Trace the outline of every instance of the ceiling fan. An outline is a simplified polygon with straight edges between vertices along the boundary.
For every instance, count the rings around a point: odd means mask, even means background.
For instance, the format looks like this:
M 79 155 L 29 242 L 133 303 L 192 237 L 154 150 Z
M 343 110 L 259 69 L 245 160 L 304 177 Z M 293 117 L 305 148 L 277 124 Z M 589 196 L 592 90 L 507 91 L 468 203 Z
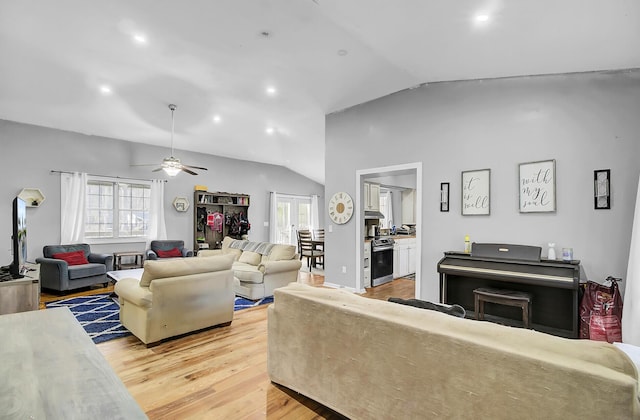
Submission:
M 203 170 L 207 170 L 207 168 L 187 165 L 181 163 L 180 159 L 173 157 L 174 151 L 173 145 L 174 131 L 174 112 L 177 108 L 177 105 L 173 104 L 169 104 L 169 108 L 171 111 L 172 124 L 171 131 L 171 156 L 167 158 L 164 158 L 162 163 L 160 167 L 151 172 L 157 172 L 163 170 L 170 176 L 175 176 L 181 171 L 193 175 L 199 175 L 191 169 Z

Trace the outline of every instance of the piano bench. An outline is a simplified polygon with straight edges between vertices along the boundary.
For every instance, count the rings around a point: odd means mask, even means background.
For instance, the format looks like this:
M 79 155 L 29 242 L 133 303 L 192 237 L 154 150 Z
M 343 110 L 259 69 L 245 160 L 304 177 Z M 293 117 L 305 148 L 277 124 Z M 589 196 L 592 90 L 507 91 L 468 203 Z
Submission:
M 532 296 L 528 293 L 502 289 L 482 288 L 478 288 L 473 291 L 474 293 L 475 310 L 476 320 L 484 320 L 484 303 L 487 302 L 510 306 L 522 307 L 524 328 L 530 328 L 531 310 L 531 304 Z

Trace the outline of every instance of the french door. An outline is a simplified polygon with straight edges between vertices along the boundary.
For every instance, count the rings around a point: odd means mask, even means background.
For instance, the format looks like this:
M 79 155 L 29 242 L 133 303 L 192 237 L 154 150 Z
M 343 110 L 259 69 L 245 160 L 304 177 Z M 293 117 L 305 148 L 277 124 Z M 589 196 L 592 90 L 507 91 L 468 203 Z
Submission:
M 283 195 L 278 194 L 276 203 L 277 207 L 276 228 L 276 243 L 283 244 L 288 244 L 297 246 L 297 230 L 309 230 L 311 221 L 311 197 Z

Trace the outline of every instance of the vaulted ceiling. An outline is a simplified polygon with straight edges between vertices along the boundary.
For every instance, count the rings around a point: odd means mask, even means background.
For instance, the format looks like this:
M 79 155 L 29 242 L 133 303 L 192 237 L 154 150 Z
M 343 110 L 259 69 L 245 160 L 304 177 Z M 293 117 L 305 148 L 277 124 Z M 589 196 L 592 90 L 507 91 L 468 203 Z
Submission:
M 282 165 L 319 182 L 324 183 L 324 115 L 420 84 L 441 81 L 634 68 L 640 67 L 640 2 L 635 0 L 501 0 L 483 1 L 461 0 L 120 0 L 98 1 L 76 0 L 0 0 L 0 118 L 77 132 L 169 147 L 171 127 L 170 102 L 179 105 L 174 117 L 176 157 L 185 150 Z

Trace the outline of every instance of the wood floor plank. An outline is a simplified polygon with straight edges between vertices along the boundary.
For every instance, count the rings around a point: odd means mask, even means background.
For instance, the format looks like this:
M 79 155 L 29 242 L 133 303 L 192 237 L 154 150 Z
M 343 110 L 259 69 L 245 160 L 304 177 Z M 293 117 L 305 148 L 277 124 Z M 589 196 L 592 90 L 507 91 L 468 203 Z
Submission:
M 148 348 L 132 335 L 98 344 L 98 348 L 150 419 L 180 418 L 185 419 L 344 419 L 341 415 L 320 404 L 284 387 L 271 383 L 267 373 L 267 305 L 236 311 L 231 326 L 205 330 L 169 340 Z M 409 298 L 414 297 L 415 282 L 411 280 L 397 279 L 392 282 L 366 290 L 364 296 L 379 299 L 391 297 Z M 299 282 L 321 287 L 325 278 L 317 273 L 300 273 Z M 107 287 L 76 292 L 64 297 L 113 291 L 113 285 Z M 62 298 L 58 295 L 42 293 L 41 303 Z

